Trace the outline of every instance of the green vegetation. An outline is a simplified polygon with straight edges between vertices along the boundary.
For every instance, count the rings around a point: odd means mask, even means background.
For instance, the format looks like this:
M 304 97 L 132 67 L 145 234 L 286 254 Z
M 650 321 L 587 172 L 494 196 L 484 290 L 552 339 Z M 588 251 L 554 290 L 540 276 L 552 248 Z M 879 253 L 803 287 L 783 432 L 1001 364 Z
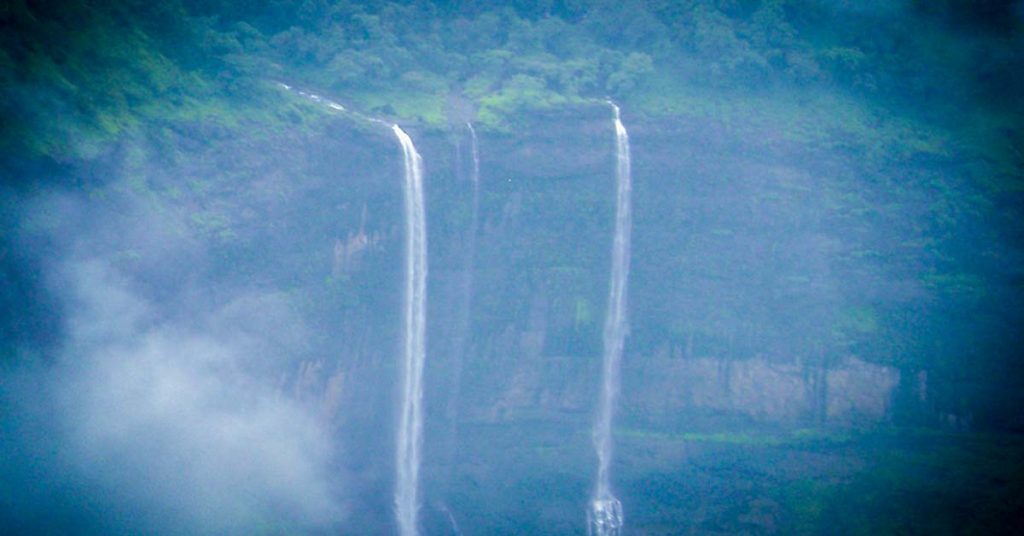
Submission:
M 643 455 L 679 442 L 695 443 L 697 451 L 687 461 L 698 469 L 679 468 L 686 474 L 680 477 L 687 486 L 728 469 L 713 460 L 720 457 L 731 460 L 740 452 L 751 460 L 733 476 L 747 485 L 736 487 L 764 501 L 763 493 L 777 509 L 768 514 L 780 532 L 791 534 L 987 534 L 1012 532 L 1011 527 L 1019 525 L 1024 467 L 1019 458 L 1024 445 L 1019 437 L 994 434 L 961 434 L 922 429 L 886 427 L 871 430 L 773 429 L 757 432 L 665 433 L 622 429 L 618 434 L 630 468 L 643 465 Z M 730 523 L 739 515 L 731 513 L 723 515 Z M 727 498 L 728 504 L 740 500 L 734 495 Z M 643 475 L 629 475 L 643 482 Z M 787 463 L 793 459 L 802 459 L 802 463 Z M 665 509 L 680 508 L 675 503 Z M 684 514 L 677 522 L 686 523 Z
M 0 63 L 4 66 L 5 144 L 19 143 L 23 150 L 52 156 L 95 155 L 109 139 L 144 122 L 201 118 L 229 123 L 266 105 L 268 81 L 280 80 L 314 89 L 364 111 L 435 125 L 444 124 L 444 100 L 449 93 L 460 93 L 474 101 L 481 126 L 507 131 L 511 117 L 526 109 L 567 105 L 612 95 L 636 113 L 714 117 L 738 128 L 771 128 L 788 140 L 836 146 L 862 146 L 872 159 L 947 155 L 956 144 L 984 154 L 994 164 L 974 178 L 1000 191 L 1020 190 L 1021 106 L 1012 96 L 1022 90 L 1014 71 L 1020 60 L 1020 37 L 996 11 L 979 16 L 970 7 L 951 0 L 896 8 L 872 4 L 857 8 L 818 0 L 642 2 L 515 2 L 499 8 L 464 2 L 324 2 L 280 0 L 256 7 L 225 1 L 176 0 L 153 7 L 144 2 L 122 2 L 115 6 L 79 0 L 51 4 L 18 0 L 4 8 Z
M 1021 485 L 1024 469 L 1019 457 L 1022 446 L 1018 438 L 1002 436 L 961 436 L 924 431 L 916 433 L 906 430 L 878 436 L 869 435 L 846 447 L 847 451 L 864 459 L 866 465 L 849 478 L 831 479 L 798 479 L 778 488 L 776 498 L 788 511 L 785 532 L 796 534 L 838 533 L 859 535 L 916 533 L 939 534 L 989 534 L 1013 532 L 1021 509 Z
M 856 432 L 822 429 L 767 429 L 759 433 L 653 434 L 633 430 L 617 432 L 616 488 L 631 501 L 629 524 L 634 531 L 657 534 L 691 533 L 772 533 L 802 535 L 827 534 L 875 535 L 882 534 L 1011 534 L 1019 532 L 1021 523 L 1024 442 L 1012 435 L 958 434 L 907 428 L 886 428 Z M 557 441 L 535 431 L 531 434 L 513 433 L 510 425 L 490 430 L 467 430 L 466 455 L 490 470 L 464 475 L 459 497 L 466 509 L 541 511 L 545 501 L 558 501 L 574 492 L 563 488 L 588 484 L 588 460 L 580 460 L 579 452 L 588 446 L 589 437 L 560 430 L 547 433 Z M 489 513 L 487 529 L 522 523 L 516 515 Z M 496 495 L 514 486 L 516 501 L 501 501 Z M 553 473 L 560 473 L 560 483 L 540 484 Z M 561 513 L 571 521 L 575 510 Z M 490 448 L 500 444 L 500 455 Z
M 739 431 L 729 432 L 725 431 L 707 432 L 667 432 L 627 428 L 616 431 L 616 435 L 630 440 L 634 439 L 642 441 L 655 440 L 737 445 L 765 446 L 836 445 L 851 442 L 859 436 L 879 434 L 877 430 L 865 431 L 857 433 L 846 430 L 835 430 L 812 428 L 785 429 L 757 432 Z
M 747 150 L 806 157 L 805 169 L 756 170 L 762 182 L 742 185 L 756 209 L 777 217 L 775 230 L 741 219 L 709 221 L 710 229 L 696 229 L 680 206 L 663 208 L 658 229 L 643 229 L 673 258 L 645 275 L 659 286 L 630 343 L 643 354 L 665 343 L 706 355 L 749 356 L 791 330 L 811 359 L 825 364 L 850 353 L 907 370 L 931 369 L 941 377 L 982 385 L 994 377 L 1015 386 L 1013 341 L 997 334 L 1014 332 L 1017 318 L 1005 295 L 1018 291 L 1005 245 L 1020 246 L 1016 197 L 1024 190 L 1024 80 L 1020 20 L 995 1 L 981 9 L 958 1 L 857 4 L 819 0 L 516 2 L 500 7 L 470 2 L 399 2 L 282 0 L 246 6 L 230 1 L 119 2 L 14 0 L 0 10 L 0 171 L 14 185 L 68 181 L 101 198 L 103 177 L 73 172 L 109 161 L 124 178 L 123 187 L 159 206 L 162 199 L 186 205 L 188 230 L 232 250 L 241 242 L 238 213 L 211 202 L 221 188 L 240 179 L 218 171 L 156 188 L 147 174 L 154 162 L 171 165 L 207 158 L 217 140 L 244 139 L 255 143 L 322 130 L 340 114 L 278 87 L 280 81 L 324 95 L 360 113 L 408 122 L 436 133 L 470 118 L 488 134 L 522 138 L 544 110 L 583 110 L 610 95 L 622 104 L 627 121 L 651 131 L 666 126 L 742 141 Z M 570 292 L 555 305 L 573 319 L 548 338 L 547 346 L 584 356 L 597 345 L 604 246 L 594 240 L 582 253 L 570 238 L 609 222 L 605 197 L 548 184 L 523 187 L 510 181 L 483 193 L 486 209 L 502 211 L 508 194 L 523 195 L 524 216 L 536 227 L 562 217 L 563 237 L 541 231 L 523 241 L 512 259 L 514 288 L 525 293 L 541 278 L 558 277 Z M 823 293 L 821 267 L 785 257 L 788 234 L 813 228 L 837 239 L 820 259 L 845 287 Z M 759 281 L 756 267 L 706 259 L 700 251 L 753 251 L 763 246 L 783 277 Z M 921 298 L 897 303 L 865 294 L 896 278 Z M 744 303 L 772 303 L 782 297 L 807 317 L 789 318 Z M 638 178 L 637 204 L 659 208 L 664 198 Z M 800 222 L 801 203 L 821 199 L 825 210 Z M 733 186 L 743 180 L 738 172 L 713 179 Z M 968 344 L 963 333 L 979 334 L 982 344 Z M 693 280 L 716 292 L 693 293 Z M 891 240 L 879 234 L 884 227 L 899 237 Z M 964 361 L 987 365 L 962 371 Z M 455 201 L 447 209 L 466 214 Z
M 728 369 L 744 358 L 786 367 L 794 389 L 826 385 L 828 368 L 850 357 L 899 368 L 899 383 L 873 419 L 973 433 L 900 428 L 771 428 L 740 410 L 707 413 L 677 384 L 635 406 L 623 389 L 623 422 L 650 424 L 649 406 L 670 415 L 659 429 L 619 428 L 621 480 L 632 527 L 674 533 L 687 526 L 713 533 L 996 533 L 1024 510 L 1020 440 L 976 430 L 1020 431 L 1024 404 L 1021 195 L 1024 191 L 1024 36 L 1018 2 L 949 0 L 517 0 L 502 5 L 474 0 L 264 0 L 9 0 L 0 9 L 0 367 L 65 359 L 80 306 L 58 272 L 62 263 L 98 259 L 117 269 L 160 318 L 192 318 L 208 299 L 211 308 L 253 291 L 275 297 L 297 326 L 254 365 L 313 408 L 316 395 L 287 374 L 315 361 L 345 381 L 338 436 L 359 438 L 340 454 L 366 478 L 384 474 L 373 434 L 384 434 L 400 300 L 400 152 L 371 116 L 407 124 L 425 156 L 431 237 L 431 426 L 486 421 L 476 438 L 481 458 L 454 471 L 462 487 L 453 498 L 508 523 L 510 533 L 576 531 L 590 484 L 589 384 L 600 352 L 613 207 L 611 135 L 606 97 L 619 103 L 634 143 L 634 221 L 627 373 L 686 361 Z M 460 286 L 475 192 L 480 202 L 469 327 L 456 348 Z M 894 372 L 845 376 L 839 366 L 836 392 L 882 396 L 859 382 L 894 381 Z M 470 192 L 467 119 L 480 134 L 481 190 Z M 356 113 L 340 112 L 280 87 L 280 82 L 330 98 Z M 287 532 L 269 512 L 255 532 Z M 551 426 L 543 443 L 529 442 L 540 422 Z M 706 426 L 701 419 L 720 418 L 733 427 Z

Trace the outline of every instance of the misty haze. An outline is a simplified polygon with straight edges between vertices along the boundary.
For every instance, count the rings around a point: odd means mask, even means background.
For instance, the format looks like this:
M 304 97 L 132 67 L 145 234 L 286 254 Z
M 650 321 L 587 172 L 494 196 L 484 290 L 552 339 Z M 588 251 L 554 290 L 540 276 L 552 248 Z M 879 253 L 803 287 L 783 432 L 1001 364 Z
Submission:
M 1024 2 L 1017 0 L 518 0 L 513 2 L 322 0 L 7 0 L 0 8 L 0 534 L 306 535 L 831 535 L 1024 533 Z

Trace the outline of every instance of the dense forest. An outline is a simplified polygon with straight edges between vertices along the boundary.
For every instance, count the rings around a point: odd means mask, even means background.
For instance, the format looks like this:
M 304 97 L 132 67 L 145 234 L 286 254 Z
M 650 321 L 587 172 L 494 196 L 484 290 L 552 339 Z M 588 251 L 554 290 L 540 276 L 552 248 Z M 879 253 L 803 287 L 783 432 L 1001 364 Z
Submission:
M 367 109 L 440 125 L 445 96 L 455 91 L 477 104 L 480 122 L 495 128 L 508 124 L 519 108 L 553 106 L 611 95 L 648 114 L 698 114 L 731 92 L 750 97 L 797 91 L 805 98 L 829 96 L 837 114 L 867 121 L 851 108 L 871 106 L 877 115 L 895 115 L 887 135 L 898 136 L 900 123 L 920 121 L 925 130 L 899 148 L 905 152 L 939 153 L 944 136 L 957 135 L 969 149 L 987 148 L 1000 167 L 987 174 L 990 180 L 1012 181 L 1020 104 L 1019 7 L 1011 2 L 838 2 L 807 1 L 637 2 L 515 2 L 500 8 L 473 2 L 257 2 L 169 2 L 156 6 L 131 1 L 114 6 L 88 2 L 13 2 L 4 12 L 5 142 L 29 135 L 25 145 L 51 157 L 58 132 L 47 132 L 43 124 L 68 123 L 102 140 L 147 119 L 185 120 L 210 109 L 209 102 L 224 99 L 255 108 L 267 98 L 271 80 L 290 80 L 329 92 Z M 72 116 L 54 122 L 57 113 Z
M 0 473 L 0 525 L 28 531 L 255 533 L 386 532 L 389 488 L 379 453 L 391 448 L 383 428 L 391 425 L 401 229 L 398 154 L 393 139 L 369 118 L 403 125 L 424 153 L 430 259 L 427 382 L 426 494 L 446 500 L 424 506 L 429 534 L 456 519 L 475 533 L 577 532 L 575 502 L 562 518 L 532 501 L 500 509 L 502 480 L 478 468 L 501 458 L 471 457 L 479 445 L 501 444 L 528 468 L 510 490 L 586 488 L 566 445 L 586 444 L 605 307 L 613 215 L 610 99 L 620 107 L 633 144 L 635 227 L 621 418 L 627 505 L 650 534 L 685 532 L 677 520 L 690 517 L 692 533 L 827 533 L 831 518 L 847 533 L 999 533 L 1022 508 L 1018 434 L 1024 431 L 1024 270 L 1024 3 L 1011 0 L 616 0 L 466 1 L 198 0 L 10 0 L 0 7 L 0 414 L 11 468 Z M 210 376 L 184 413 L 213 428 L 209 414 L 262 419 L 233 443 L 199 432 L 182 446 L 168 415 L 132 414 L 147 442 L 95 416 L 137 401 L 131 390 L 153 388 L 165 370 Z M 214 449 L 209 468 L 250 442 L 288 450 L 274 439 L 282 422 L 315 451 L 297 473 L 256 456 L 231 468 L 246 498 L 231 502 L 236 488 L 203 475 L 167 477 L 193 453 Z M 873 468 L 837 478 L 776 473 L 745 488 L 700 456 L 736 455 L 735 474 L 786 458 L 788 451 L 822 450 Z M 119 454 L 140 474 L 166 476 L 173 491 L 141 491 L 135 477 L 109 469 Z M 679 511 L 645 506 L 645 481 L 679 503 Z M 85 406 L 92 432 L 54 417 Z M 668 454 L 674 441 L 694 449 L 696 470 Z M 479 136 L 479 198 L 467 187 Z M 104 373 L 127 386 L 97 399 Z M 44 524 L 37 513 L 55 503 L 60 514 Z M 702 379 L 705 373 L 725 382 L 714 395 Z M 299 419 L 265 401 L 284 397 Z M 573 431 L 565 444 L 552 439 L 559 425 Z M 344 485 L 322 481 L 316 473 L 335 471 Z M 499 521 L 537 513 L 531 525 Z M 148 447 L 167 462 L 139 461 Z M 186 500 L 175 485 L 205 490 Z M 722 492 L 693 492 L 694 479 Z M 862 499 L 843 505 L 848 491 L 864 491 Z M 136 366 L 108 356 L 138 354 Z M 28 494 L 16 490 L 33 480 L 44 482 Z M 750 499 L 747 511 L 720 505 Z M 956 464 L 949 481 L 933 475 Z M 309 94 L 339 103 L 330 109 Z

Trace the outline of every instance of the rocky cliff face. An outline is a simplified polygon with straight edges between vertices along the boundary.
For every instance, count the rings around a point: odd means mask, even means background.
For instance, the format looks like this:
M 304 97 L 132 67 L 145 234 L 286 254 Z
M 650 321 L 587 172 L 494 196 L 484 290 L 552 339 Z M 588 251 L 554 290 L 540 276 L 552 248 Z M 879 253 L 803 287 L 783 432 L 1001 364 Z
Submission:
M 646 431 L 714 431 L 738 427 L 866 426 L 891 420 L 970 428 L 972 416 L 957 405 L 956 362 L 931 357 L 941 349 L 921 329 L 936 298 L 920 274 L 938 261 L 922 253 L 936 231 L 919 227 L 935 200 L 915 185 L 887 191 L 911 166 L 897 162 L 881 169 L 863 165 L 855 153 L 681 117 L 671 120 L 631 115 L 627 108 L 623 118 L 632 138 L 635 218 L 629 298 L 630 333 L 626 343 L 618 423 L 645 438 Z M 349 499 L 360 532 L 385 533 L 391 510 L 393 434 L 399 373 L 403 235 L 401 150 L 389 129 L 339 113 L 296 115 L 293 130 L 216 129 L 202 123 L 166 125 L 133 139 L 84 168 L 66 171 L 82 188 L 50 193 L 26 203 L 17 234 L 37 255 L 39 272 L 52 275 L 80 263 L 101 264 L 147 307 L 147 323 L 190 327 L 225 316 L 246 336 L 242 375 L 309 410 L 334 437 L 339 469 L 361 495 Z M 460 124 L 447 131 L 406 126 L 425 160 L 429 256 L 424 487 L 448 486 L 454 474 L 483 471 L 464 448 L 495 464 L 492 436 L 503 436 L 533 462 L 535 444 L 562 445 L 561 458 L 576 464 L 573 496 L 586 497 L 590 426 L 600 377 L 601 327 L 606 305 L 614 208 L 614 134 L 610 109 L 601 104 L 525 114 L 510 132 L 479 131 L 479 211 L 474 240 L 468 133 Z M 53 308 L 71 323 L 82 305 L 71 298 Z M 915 181 L 940 171 L 914 165 Z M 533 444 L 519 436 L 537 431 L 544 440 Z M 54 301 L 72 294 L 57 285 Z
M 770 132 L 731 132 L 718 125 L 654 122 L 626 114 L 627 126 L 633 127 L 636 228 L 629 315 L 634 329 L 626 349 L 622 415 L 641 422 L 684 423 L 694 413 L 775 423 L 824 422 L 860 424 L 888 420 L 898 373 L 891 354 L 851 355 L 851 347 L 835 335 L 859 306 L 848 297 L 868 281 L 896 287 L 915 284 L 899 277 L 890 277 L 880 263 L 848 263 L 849 254 L 869 246 L 863 230 L 849 227 L 850 193 L 861 186 L 851 182 L 848 157 L 773 137 Z M 459 419 L 491 422 L 540 418 L 589 420 L 595 398 L 611 236 L 614 169 L 613 134 L 609 110 L 594 106 L 525 117 L 514 134 L 484 133 L 481 138 L 482 212 L 472 300 L 472 330 L 465 348 L 448 347 L 463 269 L 460 264 L 469 184 L 428 164 L 439 149 L 454 155 L 451 142 L 427 141 L 428 180 L 431 190 L 431 386 L 449 406 L 456 391 Z M 446 371 L 460 369 L 458 390 Z M 891 300 L 911 299 L 894 291 Z
M 674 427 L 717 419 L 777 423 L 869 423 L 890 419 L 901 356 L 875 342 L 883 337 L 865 301 L 899 305 L 919 298 L 924 291 L 906 264 L 870 252 L 916 237 L 909 223 L 858 213 L 885 194 L 859 174 L 891 175 L 858 167 L 857 156 L 776 138 L 770 131 L 737 131 L 715 124 L 634 116 L 623 111 L 633 141 L 635 229 L 628 315 L 633 328 L 626 345 L 621 415 L 625 422 Z M 297 120 L 294 132 L 253 132 L 241 138 L 185 123 L 127 143 L 92 171 L 106 178 L 76 201 L 90 217 L 58 216 L 44 231 L 54 238 L 48 247 L 76 258 L 102 259 L 134 281 L 136 289 L 167 317 L 187 317 L 191 310 L 226 302 L 240 295 L 272 295 L 302 319 L 300 344 L 274 350 L 282 355 L 270 373 L 283 391 L 310 405 L 336 428 L 354 465 L 379 458 L 389 448 L 398 360 L 402 233 L 400 149 L 388 130 L 335 112 L 321 118 Z M 480 211 L 476 240 L 469 239 L 472 195 L 467 131 L 409 130 L 426 162 L 429 252 L 427 400 L 429 442 L 442 452 L 457 443 L 457 423 L 537 420 L 589 422 L 596 398 L 614 209 L 614 132 L 609 108 L 595 104 L 524 115 L 513 132 L 480 132 Z M 467 248 L 475 242 L 472 294 L 466 298 Z M 132 228 L 160 229 L 158 233 L 123 233 Z M 470 307 L 468 325 L 461 320 L 465 303 Z
M 849 227 L 846 217 L 854 208 L 849 157 L 772 137 L 770 132 L 732 132 L 720 125 L 629 117 L 634 152 L 636 225 L 630 316 L 634 329 L 627 345 L 622 415 L 640 422 L 681 423 L 694 414 L 772 422 L 875 422 L 888 419 L 898 374 L 891 355 L 872 353 L 855 357 L 835 334 L 856 304 L 847 299 L 867 279 L 893 287 L 892 299 L 910 299 L 920 291 L 897 292 L 915 283 L 887 275 L 879 262 L 850 265 L 849 255 L 866 247 L 865 229 Z M 458 333 L 466 286 L 472 187 L 468 175 L 468 132 L 409 129 L 426 161 L 430 251 L 428 402 L 430 419 L 443 428 L 458 420 L 497 422 L 526 418 L 589 420 L 594 400 L 611 236 L 614 169 L 611 111 L 595 104 L 525 116 L 514 133 L 481 132 L 480 212 L 467 333 Z M 398 148 L 385 129 L 364 128 L 339 113 L 303 135 L 268 140 L 262 149 L 216 144 L 198 165 L 180 164 L 165 180 L 213 175 L 215 169 L 237 169 L 237 177 L 210 193 L 190 195 L 194 220 L 205 202 L 229 217 L 221 235 L 199 237 L 227 260 L 207 283 L 247 273 L 267 286 L 286 286 L 315 327 L 311 342 L 281 380 L 312 397 L 329 399 L 331 419 L 385 436 L 378 424 L 389 422 L 398 337 L 395 320 L 399 294 L 401 227 Z M 262 248 L 286 254 L 267 260 L 256 253 Z

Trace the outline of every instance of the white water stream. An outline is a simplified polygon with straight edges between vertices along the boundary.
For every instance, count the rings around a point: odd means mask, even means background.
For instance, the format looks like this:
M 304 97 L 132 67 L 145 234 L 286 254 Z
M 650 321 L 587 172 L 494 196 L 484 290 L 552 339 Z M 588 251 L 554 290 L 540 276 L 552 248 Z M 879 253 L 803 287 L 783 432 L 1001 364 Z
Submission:
M 632 221 L 630 148 L 628 134 L 621 120 L 619 107 L 609 101 L 613 109 L 616 138 L 616 215 L 612 254 L 612 262 L 607 314 L 603 332 L 603 346 L 602 386 L 597 414 L 593 430 L 593 439 L 598 458 L 597 481 L 588 512 L 588 533 L 597 536 L 614 536 L 620 534 L 623 523 L 621 503 L 611 492 L 610 468 L 612 457 L 612 421 L 619 389 L 619 372 L 625 337 L 627 333 L 627 289 L 630 259 L 630 242 Z
M 403 187 L 406 230 L 403 323 L 403 349 L 401 375 L 401 403 L 396 435 L 396 471 L 395 514 L 401 536 L 414 536 L 418 535 L 419 487 L 419 475 L 423 437 L 423 375 L 426 356 L 426 298 L 427 252 L 426 220 L 423 187 L 423 162 L 410 136 L 395 123 L 390 127 L 402 147 L 404 176 Z M 348 111 L 344 106 L 315 94 L 294 88 L 287 84 L 279 82 L 280 87 L 337 111 Z M 474 186 L 478 180 L 479 164 L 476 155 L 474 131 Z M 372 122 L 386 125 L 385 121 L 350 111 L 355 116 Z
M 406 229 L 404 320 L 404 338 L 402 372 L 402 398 L 397 432 L 395 505 L 399 531 L 402 536 L 415 536 L 418 532 L 417 517 L 419 506 L 418 487 L 423 428 L 423 374 L 425 358 L 427 249 L 422 160 L 409 136 L 396 124 L 392 128 L 401 145 L 404 158 L 404 198 Z

